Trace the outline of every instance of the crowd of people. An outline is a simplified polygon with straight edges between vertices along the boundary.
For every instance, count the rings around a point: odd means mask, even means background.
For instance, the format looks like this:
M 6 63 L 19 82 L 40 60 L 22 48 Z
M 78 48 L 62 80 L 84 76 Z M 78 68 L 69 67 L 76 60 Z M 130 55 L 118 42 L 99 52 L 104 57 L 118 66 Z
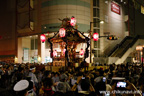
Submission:
M 49 70 L 46 70 L 44 65 L 32 64 L 1 64 L 0 67 L 0 96 L 111 96 L 109 95 L 116 96 L 120 96 L 122 95 L 129 96 L 133 95 L 138 96 L 142 96 L 144 91 L 144 72 L 143 72 L 141 67 L 135 65 L 131 65 L 127 63 L 128 64 L 114 65 L 116 64 L 107 65 L 107 68 L 102 68 L 104 67 L 98 68 L 96 67 L 92 70 L 83 70 L 85 69 L 81 67 L 73 68 L 69 68 L 69 67 L 64 70 L 60 70 L 57 72 L 53 72 Z M 117 83 L 118 81 L 125 82 L 126 86 L 123 88 L 118 88 Z M 129 91 L 129 93 L 118 93 L 113 90 Z

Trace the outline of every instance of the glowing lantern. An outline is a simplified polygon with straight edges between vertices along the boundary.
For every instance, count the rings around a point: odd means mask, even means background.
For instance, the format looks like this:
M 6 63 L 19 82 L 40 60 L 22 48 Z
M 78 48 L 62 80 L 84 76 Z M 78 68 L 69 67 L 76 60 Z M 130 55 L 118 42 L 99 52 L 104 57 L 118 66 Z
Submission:
M 65 54 L 66 49 L 63 49 L 63 54 Z
M 66 51 L 66 49 L 63 49 L 62 52 L 62 56 L 64 56 Z
M 93 35 L 93 39 L 94 41 L 98 41 L 99 37 L 99 34 L 98 33 L 94 33 Z
M 56 57 L 57 57 L 57 53 L 56 49 L 53 53 L 53 56 Z
M 75 17 L 72 17 L 70 22 L 71 26 L 75 26 L 76 25 L 76 21 Z
M 60 27 L 59 32 L 60 37 L 65 37 L 65 31 L 67 31 L 63 28 L 61 28 Z
M 40 38 L 43 44 L 45 42 L 46 36 L 43 34 L 41 34 Z
M 79 53 L 81 56 L 84 54 L 84 49 L 83 51 L 82 47 Z

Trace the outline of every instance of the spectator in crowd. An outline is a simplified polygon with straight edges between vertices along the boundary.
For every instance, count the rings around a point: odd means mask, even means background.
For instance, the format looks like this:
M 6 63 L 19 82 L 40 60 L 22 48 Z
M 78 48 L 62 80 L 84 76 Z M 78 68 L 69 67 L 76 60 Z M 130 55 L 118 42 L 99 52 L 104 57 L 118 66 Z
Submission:
M 95 91 L 95 90 L 90 82 L 89 78 L 84 77 L 80 76 L 77 78 L 77 81 L 73 87 L 72 86 L 72 91 L 75 91 L 77 87 L 78 84 L 80 83 L 80 84 L 82 91 L 77 91 L 79 92 L 75 94 L 78 96 L 96 96 Z
M 15 84 L 14 88 L 13 88 L 16 93 L 15 92 L 15 96 L 28 96 L 28 92 L 29 82 L 26 80 L 21 80 Z
M 54 83 L 59 82 L 59 73 L 57 72 L 55 72 L 53 77 L 52 78 Z
M 52 91 L 53 82 L 52 79 L 47 77 L 47 79 L 46 77 L 43 81 L 43 85 L 40 90 L 39 94 L 41 95 L 39 96 L 53 96 L 54 95 L 54 91 Z
M 28 76 L 32 78 L 31 79 L 34 83 L 37 87 L 38 80 L 35 74 L 34 75 L 35 71 L 35 67 L 31 66 L 29 70 L 30 71 Z
M 63 90 L 60 90 L 64 93 L 66 93 L 66 92 L 71 90 L 71 88 L 67 81 L 68 77 L 64 72 L 60 77 L 60 83 L 59 81 L 57 87 L 59 86 L 59 87 L 63 85 L 63 89 L 62 87 Z M 59 85 L 59 84 L 60 84 L 61 85 Z M 58 89 L 59 88 L 57 88 L 57 89 Z

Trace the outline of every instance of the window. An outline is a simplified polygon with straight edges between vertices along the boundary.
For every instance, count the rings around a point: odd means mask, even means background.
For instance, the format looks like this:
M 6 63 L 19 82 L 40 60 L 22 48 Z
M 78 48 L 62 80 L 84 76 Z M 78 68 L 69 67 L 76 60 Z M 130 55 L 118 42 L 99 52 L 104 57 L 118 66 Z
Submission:
M 93 17 L 96 17 L 96 8 L 93 8 Z
M 99 7 L 99 0 L 96 0 L 96 6 Z
M 95 6 L 99 7 L 99 0 L 93 0 L 93 6 Z
M 31 50 L 39 49 L 38 48 L 38 39 L 31 39 Z
M 96 17 L 99 17 L 99 9 L 97 7 L 96 12 Z
M 94 29 L 93 32 L 96 33 L 100 33 L 100 29 Z
M 95 27 L 99 28 L 100 26 L 100 22 L 98 21 L 101 21 L 97 18 L 94 18 L 93 20 L 94 24 L 93 22 L 93 27 Z
M 35 39 L 35 49 L 38 49 L 38 39 Z
M 93 0 L 93 6 L 96 6 L 96 0 Z
M 99 8 L 93 8 L 93 17 L 99 17 Z
M 31 42 L 31 50 L 34 50 L 34 39 L 32 39 Z

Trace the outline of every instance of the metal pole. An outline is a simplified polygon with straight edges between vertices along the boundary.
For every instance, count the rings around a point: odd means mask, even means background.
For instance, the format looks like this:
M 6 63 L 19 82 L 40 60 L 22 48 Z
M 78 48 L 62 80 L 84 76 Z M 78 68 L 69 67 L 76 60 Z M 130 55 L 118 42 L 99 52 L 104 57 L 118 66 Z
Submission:
M 90 22 L 90 64 L 91 62 L 91 52 L 92 54 L 91 49 L 92 49 L 91 46 L 92 48 L 91 43 L 92 45 L 91 37 L 92 33 L 91 35 L 92 30 L 91 32 L 92 28 L 91 29 L 92 25 L 91 27 L 92 23 L 99 23 L 100 21 L 97 22 Z M 97 53 L 98 54 L 98 51 L 97 49 Z M 98 46 L 98 41 L 97 44 Z M 99 56 L 97 55 L 97 57 Z
M 143 71 L 143 55 L 141 55 L 142 57 L 141 56 L 142 60 L 141 59 L 142 62 L 142 73 Z M 142 52 L 143 54 L 143 51 Z
M 91 24 L 94 22 L 90 22 L 90 64 L 91 62 L 91 46 L 92 48 L 91 43 L 92 45 L 91 38 L 91 31 L 92 33 L 91 28 Z

